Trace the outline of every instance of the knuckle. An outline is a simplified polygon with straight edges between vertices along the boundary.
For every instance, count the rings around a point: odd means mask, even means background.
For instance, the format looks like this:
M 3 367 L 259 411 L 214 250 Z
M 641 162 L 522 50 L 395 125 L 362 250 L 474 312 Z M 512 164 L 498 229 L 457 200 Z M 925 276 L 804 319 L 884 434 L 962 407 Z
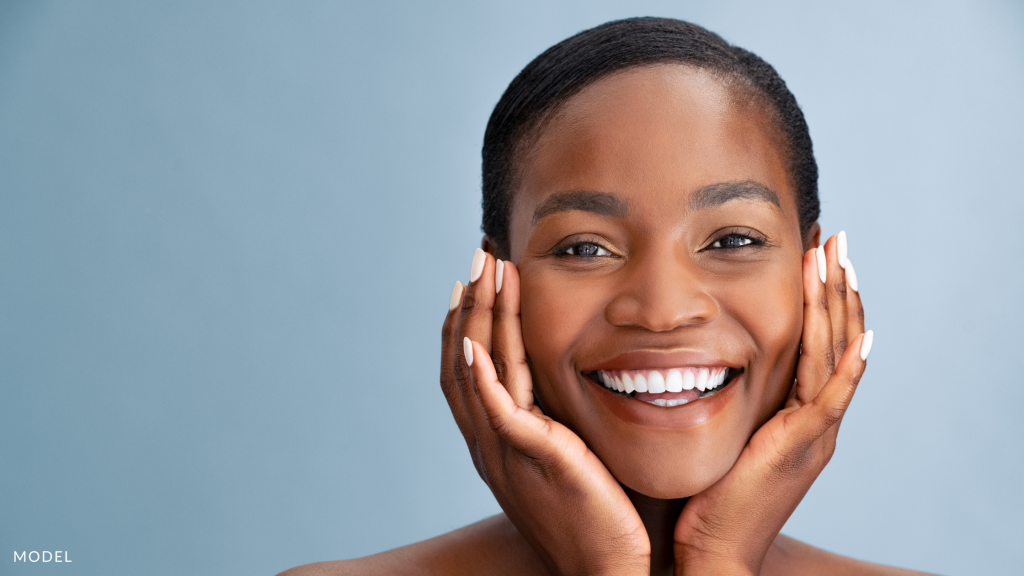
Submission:
M 827 429 L 829 428 L 841 420 L 845 411 L 842 407 L 830 406 L 823 409 L 822 419 Z
M 845 280 L 841 280 L 834 285 L 834 290 L 839 297 L 845 300 L 847 293 L 847 285 Z
M 844 354 L 847 347 L 848 343 L 845 333 L 839 332 L 837 336 L 834 346 L 835 350 L 834 357 L 840 357 Z
M 445 398 L 449 405 L 452 407 L 454 402 L 458 400 L 456 387 L 454 383 L 442 373 L 440 380 L 440 385 Z
M 511 371 L 508 363 L 504 355 L 496 351 L 492 357 L 492 362 L 498 381 L 504 384 L 507 382 L 507 377 Z
M 507 418 L 499 417 L 492 417 L 487 413 L 486 418 L 491 429 L 503 438 L 509 438 L 514 431 L 513 428 Z
M 825 367 L 827 371 L 826 376 L 830 376 L 835 370 L 835 366 L 836 358 L 835 351 L 831 349 L 827 349 L 825 353 Z
M 459 384 L 463 384 L 470 381 L 471 377 L 470 369 L 464 361 L 460 361 L 460 354 L 456 354 L 455 364 L 453 368 L 454 377 Z
M 546 458 L 524 457 L 518 457 L 509 463 L 510 468 L 517 468 L 529 475 L 540 479 L 545 483 L 553 483 L 558 480 L 560 473 L 560 468 L 556 463 L 551 460 Z
M 807 466 L 808 460 L 808 452 L 804 449 L 799 449 L 779 454 L 769 462 L 771 473 L 774 478 L 779 479 L 790 477 Z
M 818 301 L 820 306 L 823 310 L 827 311 L 829 310 L 829 306 L 827 293 L 822 289 Z
M 475 295 L 475 291 L 471 289 L 467 289 L 463 297 L 461 310 L 465 313 L 473 311 L 478 306 L 479 298 Z

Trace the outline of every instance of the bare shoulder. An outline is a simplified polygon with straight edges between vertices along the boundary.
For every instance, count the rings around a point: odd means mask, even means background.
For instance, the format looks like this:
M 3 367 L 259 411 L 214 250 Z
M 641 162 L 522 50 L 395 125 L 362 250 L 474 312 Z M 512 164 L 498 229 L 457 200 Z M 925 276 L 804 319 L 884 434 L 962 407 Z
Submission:
M 547 574 L 546 569 L 529 545 L 503 513 L 428 540 L 362 558 L 307 564 L 284 571 L 277 576 L 338 576 L 386 574 L 400 576 L 467 575 L 492 575 Z
M 795 539 L 780 534 L 775 540 L 766 557 L 761 572 L 762 576 L 795 576 L 828 574 L 834 576 L 920 576 L 926 573 L 867 562 L 847 557 L 820 549 Z

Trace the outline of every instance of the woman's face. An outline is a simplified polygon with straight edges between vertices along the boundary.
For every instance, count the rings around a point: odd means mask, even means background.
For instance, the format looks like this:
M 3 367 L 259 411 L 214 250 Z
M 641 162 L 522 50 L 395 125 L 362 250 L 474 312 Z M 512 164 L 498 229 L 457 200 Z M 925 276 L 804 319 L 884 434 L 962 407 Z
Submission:
M 778 133 L 756 102 L 707 73 L 677 64 L 632 69 L 604 78 L 571 99 L 543 127 L 523 162 L 511 219 L 511 258 L 521 271 L 523 337 L 533 370 L 536 395 L 547 413 L 576 432 L 624 485 L 649 496 L 675 499 L 702 491 L 728 472 L 753 432 L 781 407 L 791 386 L 802 328 L 801 260 L 805 243 L 800 233 L 796 203 Z M 641 377 L 649 392 L 618 393 L 602 383 L 628 379 L 635 389 Z M 676 391 L 680 381 L 694 389 L 654 394 L 663 379 Z M 700 391 L 702 371 L 706 379 L 723 381 L 716 389 Z

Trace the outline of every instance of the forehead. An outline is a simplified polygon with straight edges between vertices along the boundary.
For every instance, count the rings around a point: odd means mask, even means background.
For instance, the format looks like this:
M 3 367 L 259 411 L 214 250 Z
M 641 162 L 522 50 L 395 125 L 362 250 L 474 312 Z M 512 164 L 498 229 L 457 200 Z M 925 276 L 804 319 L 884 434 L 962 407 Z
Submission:
M 675 63 L 632 69 L 603 78 L 570 99 L 540 127 L 533 143 L 522 159 L 520 177 L 510 228 L 514 246 L 529 222 L 533 209 L 552 193 L 576 190 L 591 190 L 621 194 L 640 209 L 661 210 L 685 204 L 690 193 L 708 185 L 722 182 L 755 180 L 777 192 L 785 210 L 795 218 L 795 199 L 786 169 L 784 144 L 778 131 L 758 98 L 749 97 L 749 91 L 704 71 Z

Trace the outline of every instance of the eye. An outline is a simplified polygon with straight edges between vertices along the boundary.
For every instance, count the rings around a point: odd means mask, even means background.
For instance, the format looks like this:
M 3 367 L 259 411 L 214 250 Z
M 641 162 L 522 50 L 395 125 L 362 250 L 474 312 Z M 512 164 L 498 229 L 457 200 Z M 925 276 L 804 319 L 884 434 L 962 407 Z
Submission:
M 716 240 L 712 243 L 711 248 L 722 249 L 732 249 L 741 248 L 746 246 L 757 245 L 763 243 L 758 240 L 742 234 L 731 233 Z
M 556 252 L 557 255 L 572 256 L 587 258 L 611 256 L 611 252 L 599 245 L 591 242 L 580 242 L 561 249 Z

